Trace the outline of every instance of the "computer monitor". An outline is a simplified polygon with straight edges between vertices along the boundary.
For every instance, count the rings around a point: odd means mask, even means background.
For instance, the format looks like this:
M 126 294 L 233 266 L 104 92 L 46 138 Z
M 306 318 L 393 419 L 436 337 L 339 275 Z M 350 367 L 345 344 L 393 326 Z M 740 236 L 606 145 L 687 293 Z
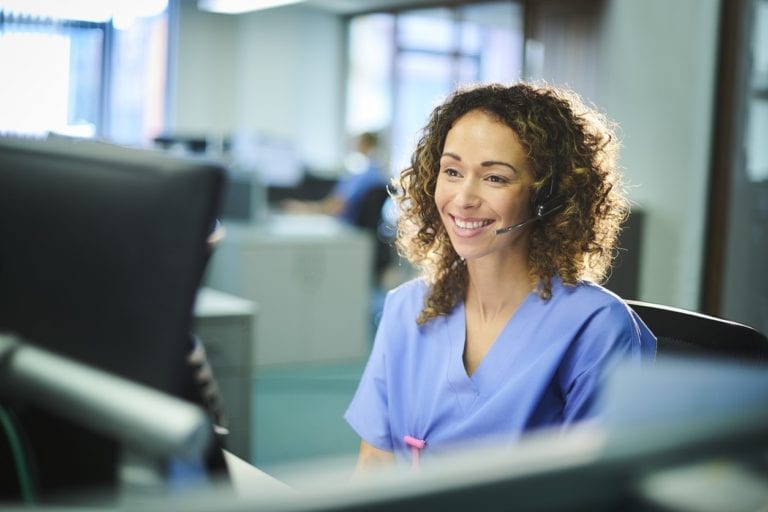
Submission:
M 191 333 L 194 301 L 209 254 L 206 240 L 217 215 L 224 176 L 222 169 L 215 163 L 169 156 L 158 151 L 121 147 L 103 142 L 63 138 L 32 139 L 0 137 L 0 332 L 7 332 L 50 352 L 182 399 L 203 404 L 187 358 L 192 348 Z M 0 396 L 12 408 L 35 473 L 35 483 L 41 497 L 85 487 L 114 488 L 118 477 L 116 464 L 120 449 L 114 440 L 15 399 L 14 389 Z M 209 470 L 222 469 L 214 450 L 208 462 Z
M 523 437 L 487 439 L 456 448 L 454 452 L 422 458 L 419 468 L 402 467 L 394 471 L 372 471 L 350 480 L 350 460 L 318 461 L 291 476 L 292 490 L 271 486 L 235 499 L 214 494 L 207 499 L 164 505 L 189 512 L 275 510 L 286 512 L 401 512 L 493 510 L 551 512 L 727 510 L 732 511 L 764 510 L 768 493 L 768 374 L 764 365 L 747 366 L 727 361 L 667 358 L 642 367 L 631 361 L 619 362 L 607 372 L 601 394 L 598 418 L 568 427 L 532 432 Z

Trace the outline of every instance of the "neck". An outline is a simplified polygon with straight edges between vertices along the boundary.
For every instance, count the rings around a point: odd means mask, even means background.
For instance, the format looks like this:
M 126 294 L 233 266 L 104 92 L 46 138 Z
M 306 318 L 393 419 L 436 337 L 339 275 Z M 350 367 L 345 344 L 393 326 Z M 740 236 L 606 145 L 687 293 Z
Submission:
M 488 265 L 476 262 L 468 262 L 469 281 L 465 303 L 465 306 L 475 312 L 482 321 L 492 321 L 498 317 L 508 318 L 525 299 L 528 294 L 532 291 L 533 287 L 526 264 L 515 264 L 513 260 L 504 265 Z

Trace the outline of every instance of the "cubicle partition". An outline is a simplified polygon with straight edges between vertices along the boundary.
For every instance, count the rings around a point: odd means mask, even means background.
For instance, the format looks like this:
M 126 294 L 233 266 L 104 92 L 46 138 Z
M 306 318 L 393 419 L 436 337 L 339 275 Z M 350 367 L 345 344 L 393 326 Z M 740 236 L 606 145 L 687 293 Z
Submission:
M 208 287 L 252 301 L 258 308 L 258 318 L 253 333 L 252 365 L 256 368 L 361 360 L 366 357 L 371 344 L 372 328 L 370 317 L 372 261 L 373 242 L 368 234 L 326 216 L 272 214 L 264 222 L 244 224 L 224 223 L 225 236 L 211 258 L 206 281 Z

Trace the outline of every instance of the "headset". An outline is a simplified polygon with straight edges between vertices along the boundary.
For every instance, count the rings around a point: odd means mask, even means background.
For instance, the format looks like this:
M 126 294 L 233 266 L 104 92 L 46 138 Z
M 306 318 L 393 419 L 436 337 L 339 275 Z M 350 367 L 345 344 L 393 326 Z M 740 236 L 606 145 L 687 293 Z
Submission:
M 553 171 L 553 175 L 550 181 L 549 187 L 545 194 L 541 198 L 542 187 L 537 190 L 532 199 L 532 203 L 534 215 L 522 222 L 503 228 L 496 230 L 496 235 L 507 233 L 524 227 L 532 223 L 543 219 L 557 212 L 564 208 L 564 204 L 560 200 L 555 194 L 556 186 L 556 175 Z

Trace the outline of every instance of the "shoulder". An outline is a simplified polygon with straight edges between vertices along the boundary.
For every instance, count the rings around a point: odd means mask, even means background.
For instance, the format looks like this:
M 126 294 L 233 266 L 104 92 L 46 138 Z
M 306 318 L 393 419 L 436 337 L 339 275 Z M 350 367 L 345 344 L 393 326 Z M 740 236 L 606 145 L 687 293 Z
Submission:
M 552 282 L 552 297 L 542 305 L 542 312 L 547 314 L 549 323 L 577 339 L 596 337 L 603 339 L 608 336 L 626 339 L 638 337 L 638 327 L 631 310 L 620 297 L 598 284 L 582 281 L 574 285 L 565 285 L 559 279 Z
M 419 277 L 404 282 L 389 291 L 388 294 L 392 295 L 413 294 L 419 294 L 424 295 L 429 287 L 426 279 Z
M 618 295 L 598 284 L 582 280 L 575 285 L 567 285 L 558 280 L 553 280 L 552 301 L 557 306 L 568 309 L 581 316 L 586 318 L 598 313 L 606 314 L 616 320 L 621 321 L 632 322 L 631 310 L 627 305 Z
M 656 341 L 653 335 L 629 306 L 618 295 L 595 283 L 583 282 L 571 286 L 553 282 L 553 305 L 574 331 L 578 331 L 578 338 L 582 340 L 588 339 L 599 340 L 600 345 L 611 344 L 624 345 L 640 352 L 645 357 L 654 357 Z
M 417 336 L 428 333 L 433 328 L 434 320 L 424 325 L 417 324 L 417 320 L 424 307 L 426 297 L 430 288 L 428 281 L 424 278 L 417 278 L 405 282 L 388 292 L 385 298 L 379 329 L 388 332 L 392 331 L 402 335 L 409 333 Z
M 429 288 L 428 283 L 422 279 L 415 279 L 406 282 L 388 292 L 385 301 L 381 317 L 377 327 L 376 338 L 374 344 L 375 350 L 385 352 L 391 361 L 400 360 L 412 356 L 425 348 L 423 341 L 430 338 L 430 329 L 417 323 L 417 319 L 424 306 L 424 298 Z
M 385 304 L 385 308 L 403 310 L 403 309 L 414 310 L 418 313 L 423 308 L 424 300 L 429 289 L 429 285 L 425 278 L 416 278 L 403 283 L 388 292 L 386 296 Z

